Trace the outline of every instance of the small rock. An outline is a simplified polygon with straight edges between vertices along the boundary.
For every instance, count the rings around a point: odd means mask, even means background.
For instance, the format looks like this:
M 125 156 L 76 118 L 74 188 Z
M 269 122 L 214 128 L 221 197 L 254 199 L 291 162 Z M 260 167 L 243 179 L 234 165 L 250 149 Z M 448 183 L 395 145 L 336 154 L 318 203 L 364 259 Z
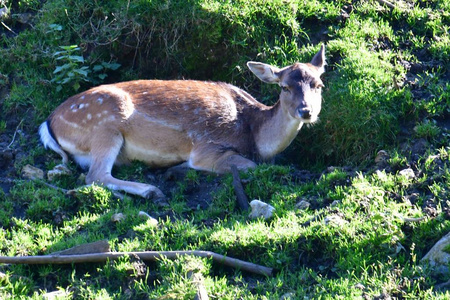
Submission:
M 0 20 L 5 19 L 8 17 L 9 13 L 9 9 L 5 7 L 1 8 L 0 9 Z
M 297 209 L 304 210 L 308 209 L 310 207 L 311 203 L 305 200 L 300 200 L 302 201 L 298 202 L 295 206 Z
M 353 287 L 360 290 L 365 290 L 365 286 L 361 283 L 358 283 Z
M 432 268 L 433 272 L 436 274 L 441 274 L 448 275 L 449 273 L 450 254 L 445 251 L 450 245 L 450 233 L 447 233 L 444 237 L 439 240 L 421 260 L 422 263 L 427 261 Z
M 138 216 L 145 219 L 148 219 L 151 225 L 156 226 L 158 225 L 158 220 L 154 218 L 145 212 L 141 211 L 139 211 Z
M 66 165 L 62 164 L 55 166 L 53 169 L 47 172 L 47 177 L 49 181 L 52 181 L 57 177 L 64 175 L 71 175 L 72 173 L 68 168 Z
M 328 168 L 327 166 L 326 172 L 329 173 L 330 173 L 334 172 L 337 168 L 333 166 L 329 166 Z
M 376 172 L 375 172 L 377 176 L 380 180 L 384 182 L 384 181 L 388 180 L 387 174 L 384 171 L 376 170 Z
M 375 163 L 377 164 L 381 164 L 386 163 L 389 158 L 389 156 L 388 152 L 384 150 L 379 150 L 375 158 Z
M 28 164 L 25 166 L 24 166 L 21 173 L 23 178 L 34 180 L 39 179 L 43 179 L 44 177 L 44 171 Z
M 122 221 L 127 217 L 122 213 L 117 213 L 112 215 L 111 220 L 112 222 L 117 223 Z
M 19 22 L 23 24 L 29 24 L 31 23 L 34 16 L 34 14 L 30 13 L 22 13 L 20 14 L 13 14 L 13 18 L 17 20 Z
M 338 200 L 334 200 L 330 205 L 330 207 L 335 207 L 339 205 L 340 203 L 340 201 Z
M 291 292 L 290 292 L 283 294 L 280 298 L 280 300 L 291 300 L 296 298 L 295 295 L 295 293 Z
M 325 225 L 331 225 L 340 226 L 344 225 L 348 223 L 348 221 L 344 220 L 344 219 L 337 215 L 332 215 L 328 216 L 324 219 Z
M 409 179 L 414 179 L 416 177 L 414 171 L 410 168 L 406 168 L 408 169 L 404 169 L 399 172 L 399 175 L 401 175 Z
M 45 300 L 49 300 L 64 299 L 70 295 L 64 290 L 59 290 L 57 291 L 49 292 L 44 294 L 42 297 Z
M 252 210 L 249 216 L 251 219 L 255 219 L 261 217 L 265 219 L 269 219 L 274 216 L 273 215 L 275 208 L 272 206 L 259 200 L 251 200 L 250 205 Z

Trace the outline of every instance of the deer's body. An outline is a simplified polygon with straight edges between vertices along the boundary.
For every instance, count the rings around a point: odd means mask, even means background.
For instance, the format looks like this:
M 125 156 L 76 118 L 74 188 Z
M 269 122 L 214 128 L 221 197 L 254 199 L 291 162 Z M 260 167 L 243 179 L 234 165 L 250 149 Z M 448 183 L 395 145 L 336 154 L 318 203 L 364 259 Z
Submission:
M 321 95 L 320 90 L 322 84 L 319 77 L 323 71 L 324 59 L 324 46 L 309 64 L 297 64 L 281 69 L 258 63 L 248 63 L 250 68 L 262 81 L 280 84 L 283 89 L 278 102 L 272 107 L 261 104 L 246 92 L 230 84 L 184 80 L 171 81 L 149 80 L 132 81 L 96 87 L 70 98 L 58 107 L 40 128 L 41 139 L 45 145 L 61 155 L 65 164 L 68 160 L 67 153 L 71 154 L 77 163 L 89 168 L 86 183 L 99 182 L 109 187 L 145 197 L 152 196 L 163 197 L 160 190 L 150 185 L 119 180 L 111 176 L 112 165 L 137 160 L 142 161 L 153 167 L 166 167 L 185 162 L 192 168 L 220 173 L 228 172 L 233 164 L 241 170 L 256 167 L 253 160 L 267 159 L 284 150 L 296 136 L 303 123 L 315 121 L 320 110 Z

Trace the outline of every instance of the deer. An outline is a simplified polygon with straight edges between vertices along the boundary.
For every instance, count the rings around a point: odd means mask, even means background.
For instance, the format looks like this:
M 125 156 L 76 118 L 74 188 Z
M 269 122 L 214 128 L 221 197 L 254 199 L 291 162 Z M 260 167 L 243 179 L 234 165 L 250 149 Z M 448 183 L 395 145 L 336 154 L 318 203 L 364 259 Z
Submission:
M 184 164 L 193 169 L 221 174 L 230 172 L 233 165 L 241 172 L 257 167 L 257 162 L 267 161 L 288 147 L 297 135 L 303 124 L 315 123 L 321 110 L 323 82 L 320 77 L 325 71 L 325 47 L 323 43 L 309 63 L 297 63 L 281 68 L 260 62 L 248 61 L 247 65 L 250 71 L 264 83 L 277 84 L 281 87 L 278 101 L 272 106 L 263 105 L 245 91 L 233 85 L 221 82 L 186 80 L 137 80 L 97 86 L 69 98 L 57 107 L 39 127 L 40 138 L 45 148 L 49 148 L 61 156 L 63 164 L 68 164 L 69 154 L 80 167 L 87 169 L 86 184 L 99 183 L 108 188 L 155 200 L 165 198 L 163 192 L 154 185 L 118 179 L 112 176 L 113 166 L 118 166 L 138 160 L 153 168 L 163 168 Z

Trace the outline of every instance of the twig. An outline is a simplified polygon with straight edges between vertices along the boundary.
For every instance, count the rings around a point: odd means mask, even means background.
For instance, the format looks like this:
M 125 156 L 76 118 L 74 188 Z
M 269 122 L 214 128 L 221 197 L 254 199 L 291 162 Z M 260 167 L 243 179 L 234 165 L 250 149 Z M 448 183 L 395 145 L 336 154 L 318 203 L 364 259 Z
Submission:
M 380 4 L 388 6 L 390 8 L 394 9 L 395 7 L 395 5 L 388 1 L 384 0 L 377 0 Z
M 16 137 L 17 131 L 18 133 L 19 128 L 23 122 L 23 118 L 19 123 L 18 126 L 17 126 L 13 136 L 13 138 L 11 142 L 6 148 L 6 149 L 10 149 L 10 148 L 14 142 Z
M 404 217 L 403 216 L 403 221 L 406 222 L 420 222 L 426 219 L 426 217 L 424 216 L 418 218 Z
M 208 294 L 204 285 L 204 280 L 203 276 L 200 272 L 188 271 L 188 276 L 194 285 L 195 285 L 197 292 L 194 298 L 194 300 L 209 300 L 209 298 Z
M 311 225 L 310 224 L 313 222 L 317 220 L 321 217 L 323 217 L 323 216 L 331 211 L 330 207 L 326 207 L 324 211 L 321 212 L 315 216 L 311 218 L 305 222 L 300 225 L 304 227 Z
M 169 259 L 173 259 L 183 255 L 191 255 L 200 257 L 211 258 L 214 262 L 222 264 L 230 267 L 239 269 L 256 274 L 268 276 L 273 275 L 273 269 L 268 267 L 263 266 L 218 254 L 210 251 L 193 250 L 191 251 L 156 251 L 134 252 L 113 252 L 97 253 L 70 255 L 55 255 L 33 256 L 18 256 L 14 257 L 6 256 L 0 256 L 0 263 L 13 264 L 68 264 L 77 263 L 100 262 L 105 262 L 108 260 L 115 260 L 121 257 L 126 256 L 135 255 L 144 261 L 153 261 L 165 257 Z
M 440 291 L 446 289 L 448 289 L 450 286 L 450 280 L 447 281 L 434 286 L 435 290 Z
M 249 206 L 248 199 L 245 193 L 240 179 L 238 170 L 236 166 L 232 164 L 231 169 L 231 170 L 233 178 L 233 186 L 236 194 L 237 200 L 237 202 L 240 208 L 245 211 L 249 209 Z
M 17 35 L 17 33 L 15 32 L 2 21 L 0 23 L 9 31 L 15 35 Z
M 67 194 L 69 190 L 64 189 L 48 183 L 42 180 L 43 181 L 38 181 L 41 183 L 46 186 L 62 192 L 65 194 Z
M 393 214 L 405 222 L 420 222 L 426 219 L 426 216 L 418 217 L 419 218 L 409 217 L 405 217 L 399 214 Z

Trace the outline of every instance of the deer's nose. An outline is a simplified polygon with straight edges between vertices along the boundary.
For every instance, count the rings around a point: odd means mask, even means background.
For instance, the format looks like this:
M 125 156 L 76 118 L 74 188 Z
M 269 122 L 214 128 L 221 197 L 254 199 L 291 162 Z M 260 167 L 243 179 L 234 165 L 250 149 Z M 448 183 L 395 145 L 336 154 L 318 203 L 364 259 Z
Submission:
M 307 108 L 300 108 L 302 109 L 298 109 L 298 113 L 300 117 L 300 118 L 305 119 L 309 119 L 311 118 L 312 110 L 313 109 Z

